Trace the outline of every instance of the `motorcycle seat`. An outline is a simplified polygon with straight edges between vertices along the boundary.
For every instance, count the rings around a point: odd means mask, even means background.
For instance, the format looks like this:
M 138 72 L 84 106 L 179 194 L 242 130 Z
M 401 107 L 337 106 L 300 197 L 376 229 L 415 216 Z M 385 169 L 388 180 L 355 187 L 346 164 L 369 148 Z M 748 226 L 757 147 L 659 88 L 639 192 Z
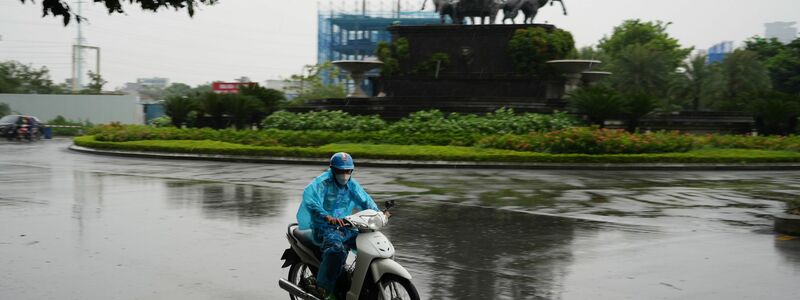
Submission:
M 321 258 L 322 255 L 320 247 L 314 243 L 313 238 L 312 230 L 310 229 L 300 230 L 299 228 L 295 227 L 292 231 L 293 236 L 302 244 L 309 249 L 313 251 L 317 258 Z

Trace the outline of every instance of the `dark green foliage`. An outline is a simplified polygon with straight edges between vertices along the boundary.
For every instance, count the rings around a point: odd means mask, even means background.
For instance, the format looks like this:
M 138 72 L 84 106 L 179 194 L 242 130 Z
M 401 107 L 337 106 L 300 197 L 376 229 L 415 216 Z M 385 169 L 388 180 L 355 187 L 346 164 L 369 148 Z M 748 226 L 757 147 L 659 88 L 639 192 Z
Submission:
M 759 61 L 758 56 L 755 52 L 739 49 L 727 55 L 724 61 L 719 65 L 716 79 L 718 86 L 720 100 L 715 103 L 715 108 L 723 110 L 730 110 L 743 111 L 747 109 L 750 95 L 755 95 L 763 93 L 771 89 L 769 73 L 762 63 Z
M 192 88 L 192 87 L 186 84 L 182 83 L 176 83 L 171 84 L 162 91 L 159 98 L 167 99 L 175 97 L 188 97 L 195 93 Z
M 270 115 L 262 121 L 261 126 L 266 129 L 293 130 L 297 131 L 304 130 L 345 131 L 349 130 L 366 131 L 375 131 L 382 130 L 387 126 L 386 122 L 376 115 L 368 116 L 352 116 L 346 112 L 338 111 L 323 111 L 303 113 L 292 113 L 284 111 L 279 111 Z
M 556 29 L 549 31 L 540 27 L 532 27 L 530 28 L 517 30 L 509 42 L 509 51 L 517 72 L 524 74 L 542 74 L 546 67 L 546 61 L 552 60 L 563 59 L 574 53 L 574 40 L 571 33 L 560 29 Z
M 224 117 L 227 110 L 226 104 L 223 98 L 223 95 L 214 93 L 205 93 L 200 95 L 197 99 L 198 124 L 195 126 L 202 127 L 209 127 L 219 129 L 227 127 Z
M 108 82 L 102 78 L 101 74 L 95 73 L 89 70 L 88 74 L 90 81 L 86 88 L 80 92 L 83 94 L 101 94 L 103 86 Z
M 445 71 L 449 67 L 450 63 L 450 59 L 448 54 L 439 52 L 433 54 L 428 60 L 421 62 L 416 66 L 412 72 L 419 75 L 436 76 Z
M 758 37 L 754 37 L 746 42 L 746 49 L 757 53 L 759 58 L 768 70 L 774 87 L 778 91 L 789 94 L 800 95 L 800 37 L 785 45 L 776 39 L 767 39 Z
M 800 117 L 800 96 L 795 96 L 772 91 L 750 96 L 749 108 L 756 120 L 757 131 L 762 134 L 769 135 L 786 135 L 797 132 L 796 130 L 798 123 L 798 117 Z
M 164 103 L 165 114 L 171 118 L 171 123 L 176 126 L 186 126 L 191 125 L 189 118 L 191 112 L 195 111 L 199 107 L 196 98 L 190 98 L 187 96 L 175 96 L 166 99 Z
M 665 52 L 640 44 L 634 44 L 623 48 L 613 60 L 609 69 L 613 73 L 609 80 L 617 90 L 624 91 L 627 93 L 646 94 L 657 96 L 662 96 L 666 95 L 671 79 L 674 75 L 675 66 L 670 61 L 670 56 Z
M 11 112 L 9 105 L 5 103 L 0 103 L 0 117 L 2 117 L 10 114 Z
M 590 123 L 598 126 L 603 127 L 605 121 L 612 118 L 621 117 L 623 114 L 625 103 L 621 96 L 615 90 L 603 85 L 599 85 L 591 87 L 578 89 L 569 96 L 569 105 L 576 111 L 581 114 L 585 115 Z
M 5 61 L 0 63 L 0 93 L 38 94 L 48 94 L 63 93 L 64 91 L 61 87 L 54 85 L 50 77 L 49 70 L 45 67 L 35 68 L 31 65 L 27 65 L 14 61 Z
M 376 52 L 376 57 L 385 64 L 381 68 L 381 76 L 401 75 L 401 71 L 400 67 L 401 63 L 409 57 L 410 53 L 410 46 L 408 40 L 405 38 L 399 38 L 392 43 L 380 42 L 377 47 Z
M 228 116 L 229 123 L 237 129 L 245 129 L 258 122 L 256 118 L 260 115 L 264 108 L 264 104 L 255 97 L 239 94 L 223 94 L 221 98 L 225 106 L 225 111 Z
M 650 113 L 655 110 L 658 105 L 658 99 L 645 93 L 629 93 L 622 96 L 623 102 L 623 107 L 622 112 L 627 122 L 627 130 L 630 132 L 635 132 L 638 127 L 639 120 Z
M 287 100 L 283 92 L 274 89 L 264 88 L 257 84 L 254 85 L 244 86 L 240 86 L 240 95 L 249 96 L 253 97 L 261 102 L 261 111 L 262 113 L 259 120 L 268 115 L 279 110 L 281 105 Z
M 77 121 L 69 120 L 60 115 L 55 118 L 46 122 L 46 124 L 52 128 L 53 135 L 64 136 L 74 136 L 79 135 L 86 131 L 94 126 L 91 122 L 87 121 Z M 74 127 L 58 127 L 60 126 L 76 126 Z
M 714 87 L 714 77 L 713 68 L 706 63 L 708 58 L 706 55 L 699 54 L 692 57 L 688 62 L 684 63 L 683 67 L 686 71 L 680 76 L 675 76 L 670 88 L 670 95 L 679 99 L 687 99 L 686 107 L 694 111 L 698 111 L 710 102 L 710 98 L 713 97 Z M 668 111 L 671 109 L 664 109 Z
M 639 45 L 656 52 L 661 53 L 667 57 L 666 60 L 673 70 L 678 67 L 683 60 L 691 53 L 692 48 L 682 48 L 678 40 L 669 36 L 667 29 L 671 23 L 665 23 L 661 21 L 653 21 L 644 22 L 638 19 L 633 20 L 626 20 L 621 25 L 614 28 L 614 32 L 610 37 L 606 37 L 601 40 L 598 46 L 605 53 L 615 60 L 625 55 L 626 49 L 633 45 Z

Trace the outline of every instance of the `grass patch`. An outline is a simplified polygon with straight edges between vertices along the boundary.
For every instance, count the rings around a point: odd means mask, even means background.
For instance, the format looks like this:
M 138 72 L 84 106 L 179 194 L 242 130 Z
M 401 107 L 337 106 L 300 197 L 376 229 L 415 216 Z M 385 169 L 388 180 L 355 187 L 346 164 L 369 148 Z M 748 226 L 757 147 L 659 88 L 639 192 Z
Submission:
M 554 154 L 520 151 L 454 146 L 388 145 L 356 144 L 331 144 L 315 147 L 258 146 L 206 140 L 146 140 L 122 142 L 103 142 L 95 140 L 93 136 L 75 137 L 75 145 L 96 149 L 144 151 L 178 153 L 212 154 L 256 156 L 304 157 L 309 158 L 328 158 L 333 153 L 341 151 L 349 152 L 357 158 L 432 161 L 506 162 L 553 163 L 721 163 L 734 164 L 792 162 L 800 162 L 800 153 L 792 151 L 782 151 L 743 149 L 718 149 L 708 148 L 678 153 L 640 154 Z

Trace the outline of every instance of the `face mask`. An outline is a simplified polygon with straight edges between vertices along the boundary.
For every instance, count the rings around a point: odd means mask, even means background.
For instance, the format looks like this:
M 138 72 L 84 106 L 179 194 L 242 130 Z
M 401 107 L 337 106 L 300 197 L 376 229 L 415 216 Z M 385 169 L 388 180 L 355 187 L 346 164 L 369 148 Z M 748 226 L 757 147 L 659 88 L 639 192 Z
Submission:
M 338 184 L 339 183 L 341 185 L 346 185 L 349 180 L 350 180 L 351 176 L 351 174 L 335 174 L 335 178 Z

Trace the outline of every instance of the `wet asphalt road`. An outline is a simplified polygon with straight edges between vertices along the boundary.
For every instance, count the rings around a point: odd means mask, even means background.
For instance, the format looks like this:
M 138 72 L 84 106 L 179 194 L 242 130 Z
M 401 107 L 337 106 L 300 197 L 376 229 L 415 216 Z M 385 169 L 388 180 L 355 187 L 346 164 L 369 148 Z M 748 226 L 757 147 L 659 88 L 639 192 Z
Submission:
M 800 197 L 800 172 L 614 172 L 592 171 L 415 170 L 361 167 L 354 176 L 379 200 L 395 199 L 399 205 L 386 232 L 398 250 L 398 261 L 410 271 L 424 299 L 798 299 L 800 289 L 800 242 L 772 234 L 770 215 L 786 207 L 783 201 Z M 283 299 L 288 297 L 275 282 L 288 271 L 280 268 L 279 256 L 285 248 L 285 226 L 293 220 L 303 187 L 325 167 L 120 158 L 68 152 L 68 139 L 31 143 L 0 143 L 0 299 Z

